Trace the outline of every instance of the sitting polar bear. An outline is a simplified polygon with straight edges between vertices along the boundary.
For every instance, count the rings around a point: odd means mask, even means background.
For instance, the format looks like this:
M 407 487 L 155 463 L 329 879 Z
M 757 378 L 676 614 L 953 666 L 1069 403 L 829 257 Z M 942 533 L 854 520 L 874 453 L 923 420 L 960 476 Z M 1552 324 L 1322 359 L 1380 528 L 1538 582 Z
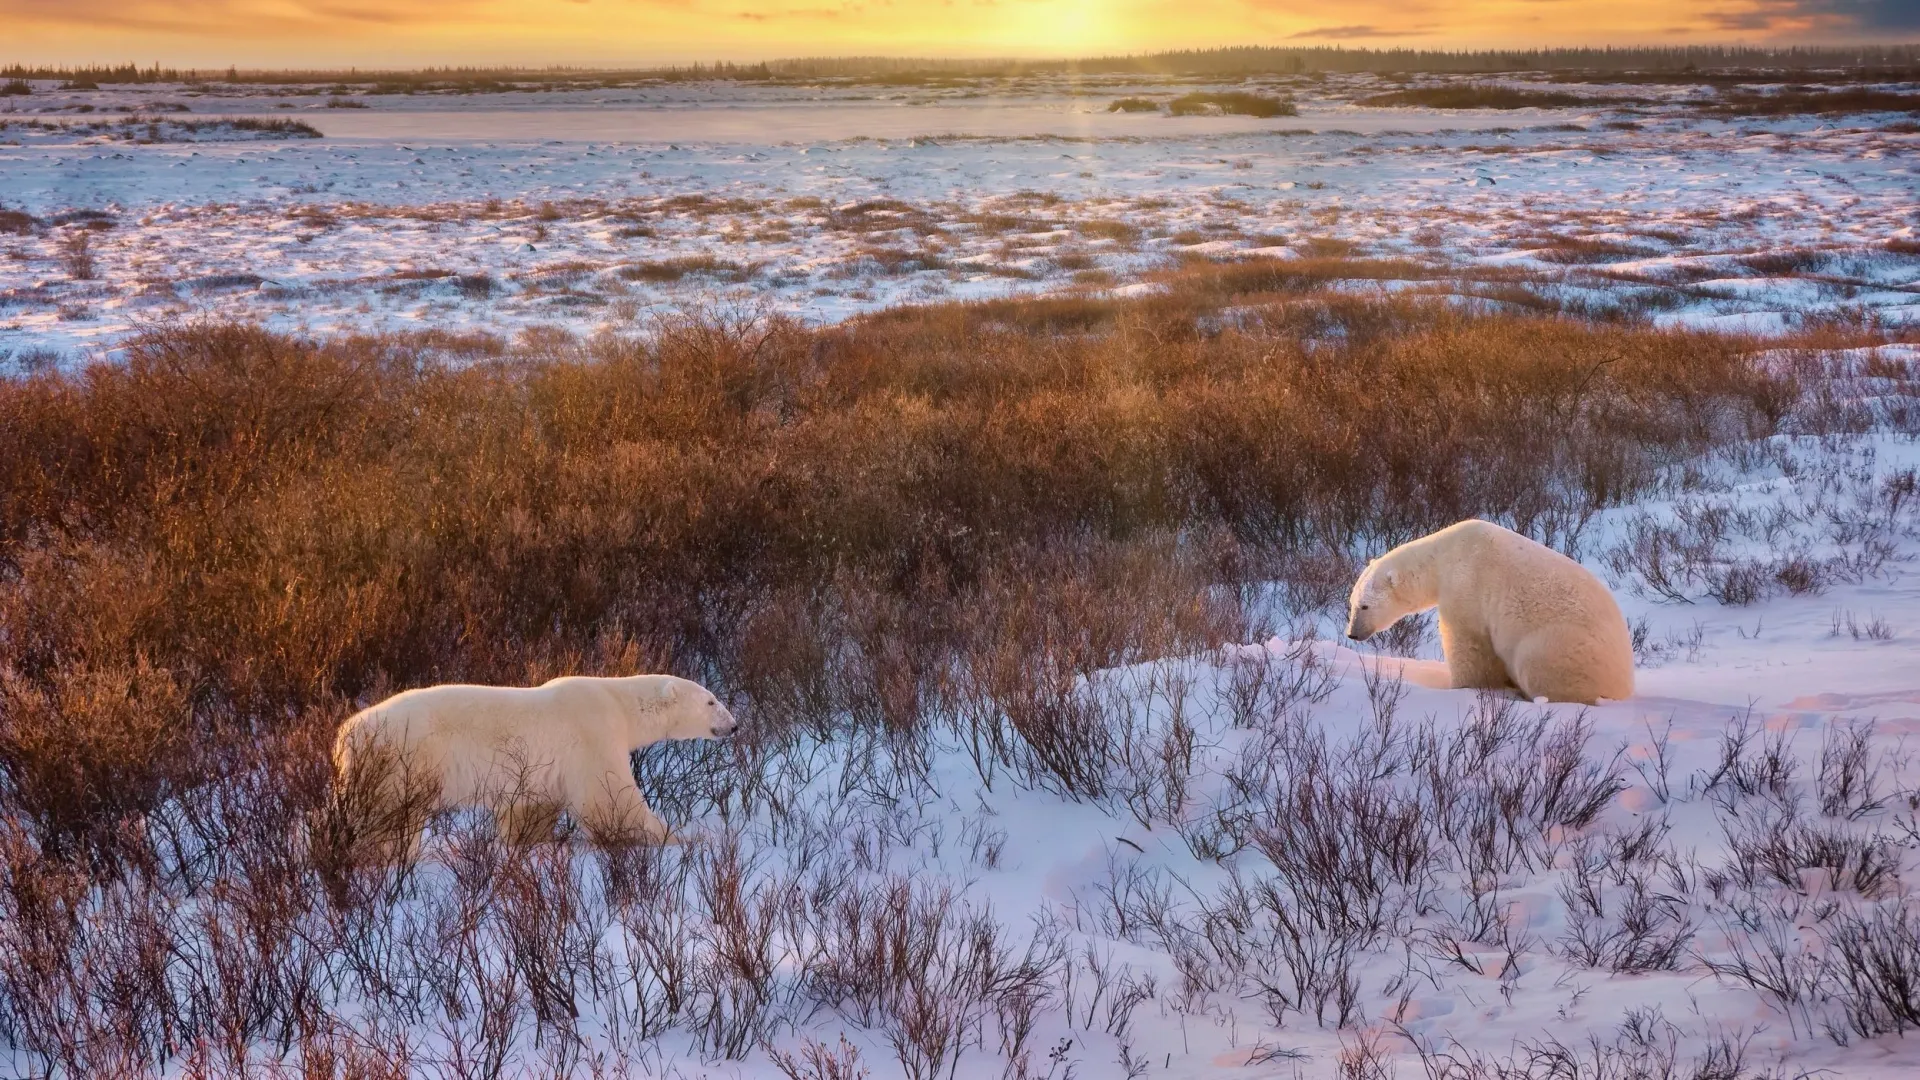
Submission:
M 736 720 L 715 696 L 697 683 L 664 674 L 615 678 L 569 676 L 532 688 L 444 684 L 406 691 L 355 714 L 340 725 L 333 756 L 343 795 L 363 811 L 362 831 L 383 836 L 388 856 L 397 842 L 414 851 L 428 811 L 461 806 L 485 806 L 493 812 L 501 834 L 513 843 L 528 843 L 551 837 L 562 808 L 599 840 L 667 843 L 670 831 L 646 804 L 631 772 L 629 752 L 666 739 L 726 738 L 736 730 Z
M 1438 607 L 1439 635 L 1454 688 L 1516 688 L 1530 699 L 1594 704 L 1601 699 L 1622 700 L 1633 694 L 1633 654 L 1629 629 L 1614 597 L 1600 580 L 1574 560 L 1515 532 L 1482 520 L 1467 520 L 1395 548 L 1369 564 L 1352 589 L 1348 637 L 1362 641 L 1407 615 Z

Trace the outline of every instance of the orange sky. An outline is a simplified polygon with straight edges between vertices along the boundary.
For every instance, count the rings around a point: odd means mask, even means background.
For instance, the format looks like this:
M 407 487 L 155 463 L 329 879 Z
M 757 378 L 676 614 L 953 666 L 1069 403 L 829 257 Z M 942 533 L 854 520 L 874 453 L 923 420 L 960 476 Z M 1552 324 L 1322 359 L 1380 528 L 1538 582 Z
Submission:
M 692 59 L 751 59 L 822 55 L 1061 56 L 1236 44 L 1317 44 L 1463 46 L 1920 39 L 1920 0 L 1420 0 L 1392 3 L 1370 0 L 801 0 L 758 4 L 742 0 L 0 0 L 0 61 L 59 63 L 138 61 L 200 66 L 392 66 L 505 63 L 639 64 Z

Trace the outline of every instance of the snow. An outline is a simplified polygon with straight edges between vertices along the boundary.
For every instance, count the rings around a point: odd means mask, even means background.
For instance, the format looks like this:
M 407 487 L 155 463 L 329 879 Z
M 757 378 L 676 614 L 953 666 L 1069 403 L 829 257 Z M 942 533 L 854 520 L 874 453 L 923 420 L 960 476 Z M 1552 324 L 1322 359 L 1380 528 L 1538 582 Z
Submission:
M 1068 1057 L 1100 1076 L 1125 1052 L 1152 1063 L 1152 1076 L 1207 1077 L 1285 1049 L 1258 1074 L 1328 1076 L 1345 1048 L 1374 1037 L 1406 1069 L 1417 1069 L 1408 1040 L 1463 1059 L 1499 1057 L 1550 1038 L 1579 1050 L 1593 1037 L 1609 1044 L 1635 1015 L 1671 1025 L 1683 1064 L 1723 1038 L 1743 1047 L 1749 1069 L 1833 1070 L 1850 1077 L 1901 1077 L 1920 1067 L 1920 1045 L 1886 1035 L 1834 1046 L 1820 1005 L 1784 1010 L 1757 992 L 1706 973 L 1704 960 L 1723 962 L 1743 937 L 1727 895 L 1703 883 L 1708 871 L 1728 862 L 1740 819 L 1711 780 L 1730 729 L 1782 740 L 1807 775 L 1816 770 L 1827 734 L 1848 723 L 1871 723 L 1883 795 L 1920 790 L 1909 739 L 1920 734 L 1920 669 L 1913 664 L 1920 581 L 1909 569 L 1920 548 L 1920 519 L 1912 505 L 1882 515 L 1873 495 L 1920 466 L 1920 447 L 1907 438 L 1873 433 L 1843 438 L 1781 437 L 1696 466 L 1671 497 L 1612 510 L 1587 525 L 1577 546 L 1589 567 L 1608 579 L 1648 642 L 1635 699 L 1591 708 L 1519 706 L 1561 723 L 1586 718 L 1588 759 L 1616 769 L 1622 788 L 1591 826 L 1567 830 L 1547 842 L 1551 861 L 1483 885 L 1519 944 L 1511 957 L 1498 944 L 1448 940 L 1464 960 L 1442 960 L 1446 926 L 1479 901 L 1469 882 L 1455 879 L 1407 937 L 1372 949 L 1356 970 L 1359 1023 L 1344 1032 L 1314 1023 L 1311 1006 L 1277 1025 L 1249 986 L 1182 1003 L 1179 970 L 1152 930 L 1116 924 L 1126 890 L 1167 889 L 1190 927 L 1230 881 L 1223 865 L 1261 872 L 1251 852 L 1219 863 L 1197 857 L 1180 831 L 1105 808 L 1001 784 L 987 791 L 957 744 L 936 752 L 929 777 L 939 805 L 918 807 L 919 820 L 947 830 L 1001 829 L 1007 841 L 993 870 L 910 854 L 916 880 L 938 879 L 1017 924 L 1019 912 L 1053 912 L 1074 928 L 1073 943 L 1154 979 L 1160 995 L 1139 1009 L 1125 1039 L 1051 1023 L 1041 1042 L 1074 1041 Z M 1396 721 L 1454 734 L 1489 709 L 1474 693 L 1447 689 L 1435 645 L 1408 663 L 1309 634 L 1103 673 L 1094 682 L 1142 708 L 1145 722 L 1163 733 L 1176 701 L 1202 749 L 1181 818 L 1190 826 L 1244 798 L 1230 781 L 1246 752 L 1270 753 L 1258 724 L 1236 727 L 1225 705 L 1237 670 L 1262 662 L 1326 681 L 1293 720 L 1336 747 L 1364 743 L 1380 724 L 1382 694 L 1366 672 L 1379 666 L 1406 679 Z M 1751 605 L 1727 606 L 1698 595 L 1681 604 L 1648 595 L 1633 574 L 1609 570 L 1608 552 L 1626 542 L 1633 522 L 1671 523 L 1709 504 L 1773 526 L 1773 543 L 1730 544 L 1719 560 L 1792 551 L 1854 567 L 1877 541 L 1891 546 L 1874 569 L 1812 596 L 1771 596 Z M 1569 959 L 1569 940 L 1585 925 L 1566 886 L 1569 860 L 1654 822 L 1690 889 L 1675 903 L 1697 933 L 1673 970 L 1615 975 Z M 1857 903 L 1810 869 L 1801 886 L 1770 889 L 1811 928 L 1818 905 Z M 813 1027 L 815 1037 L 848 1036 L 884 1062 L 886 1043 L 836 1018 Z M 1849 632 L 1846 619 L 1870 616 L 1891 621 L 1886 640 Z M 1899 897 L 1909 897 L 1916 863 L 1911 839 L 1901 845 Z M 996 1076 L 1001 1065 L 990 1053 L 962 1064 L 960 1075 Z
M 1087 1075 L 1120 1075 L 1122 1058 L 1148 1062 L 1149 1075 L 1198 1079 L 1252 1066 L 1255 1075 L 1333 1076 L 1341 1057 L 1365 1042 L 1407 1073 L 1421 1068 L 1413 1046 L 1460 1061 L 1499 1059 L 1556 1041 L 1563 1049 L 1621 1045 L 1623 1030 L 1651 1029 L 1682 1065 L 1735 1045 L 1747 1069 L 1893 1079 L 1920 1067 L 1920 1044 L 1893 1036 L 1833 1038 L 1845 1026 L 1831 1000 L 1782 1003 L 1707 968 L 1731 962 L 1760 935 L 1742 922 L 1777 918 L 1806 957 L 1820 955 L 1820 928 L 1870 902 L 1813 867 L 1751 892 L 1776 907 L 1743 907 L 1739 889 L 1710 883 L 1738 863 L 1734 842 L 1787 806 L 1812 801 L 1825 746 L 1850 724 L 1868 724 L 1881 808 L 1859 820 L 1888 831 L 1920 790 L 1910 739 L 1920 735 L 1920 670 L 1913 662 L 1920 611 L 1920 518 L 1911 499 L 1892 508 L 1879 496 L 1920 470 L 1920 447 L 1907 437 L 1872 431 L 1855 436 L 1778 437 L 1689 465 L 1664 496 L 1602 513 L 1580 533 L 1575 551 L 1613 586 L 1645 640 L 1635 699 L 1593 707 L 1512 705 L 1516 719 L 1588 724 L 1583 757 L 1619 788 L 1591 825 L 1551 829 L 1538 839 L 1538 858 L 1480 881 L 1446 874 L 1420 907 L 1399 913 L 1409 929 L 1357 950 L 1352 1023 L 1340 1030 L 1300 999 L 1276 1011 L 1255 975 L 1295 994 L 1282 964 L 1204 993 L 1184 989 L 1174 947 L 1139 915 L 1162 893 L 1177 937 L 1226 917 L 1236 880 L 1257 881 L 1275 871 L 1255 849 L 1217 860 L 1195 854 L 1195 837 L 1247 810 L 1247 777 L 1287 780 L 1287 768 L 1268 774 L 1278 747 L 1323 739 L 1338 762 L 1344 749 L 1377 745 L 1383 731 L 1431 731 L 1444 740 L 1487 722 L 1501 708 L 1471 692 L 1448 689 L 1435 644 L 1408 661 L 1330 641 L 1339 612 L 1265 641 L 1099 673 L 1081 688 L 1152 748 L 1179 714 L 1199 748 L 1177 822 L 1129 811 L 1124 797 L 1078 800 L 998 779 L 989 788 L 954 735 L 936 737 L 917 796 L 863 809 L 836 794 L 833 765 L 797 799 L 819 798 L 821 816 L 848 823 L 877 814 L 901 843 L 878 867 L 956 893 L 954 904 L 992 913 L 1018 942 L 1031 918 L 1065 938 L 1071 963 L 1155 988 L 1121 1026 L 1067 1020 L 1068 1007 L 1043 1017 L 1032 1039 Z M 1732 607 L 1698 594 L 1662 599 L 1610 559 L 1640 527 L 1691 521 L 1713 506 L 1738 519 L 1712 558 L 1722 570 L 1744 558 L 1802 554 L 1840 568 L 1819 595 L 1779 595 Z M 1669 969 L 1616 974 L 1574 958 L 1582 939 L 1615 948 L 1622 891 L 1634 874 L 1653 875 L 1662 926 L 1691 928 Z M 1799 767 L 1783 803 L 1735 797 L 1717 774 L 1728 733 L 1744 731 L 1756 746 L 1776 739 Z M 1581 914 L 1571 867 L 1647 829 L 1660 853 L 1642 866 L 1609 862 L 1605 919 Z M 779 1041 L 849 1039 L 878 1077 L 900 1075 L 885 1035 L 831 1013 L 805 1021 Z M 1228 704 L 1252 667 L 1305 689 L 1288 707 L 1248 721 Z M 673 1035 L 647 1051 L 654 1074 L 715 1075 L 691 1044 Z M 991 1038 L 961 1056 L 956 1076 L 995 1077 L 1005 1066 Z M 1911 835 L 1897 846 L 1898 881 L 1879 894 L 1910 905 L 1917 860 Z M 720 1066 L 724 1075 L 772 1076 L 762 1060 Z M 793 851 L 769 839 L 761 852 L 776 866 Z M 999 837 L 998 857 L 982 861 L 978 837 Z M 1499 929 L 1463 937 L 1476 912 Z M 1893 347 L 1882 358 L 1920 359 L 1920 350 Z M 1285 806 L 1291 793 L 1282 782 L 1264 793 Z M 1883 618 L 1891 636 L 1854 631 Z M 1517 759 L 1489 770 L 1536 768 Z

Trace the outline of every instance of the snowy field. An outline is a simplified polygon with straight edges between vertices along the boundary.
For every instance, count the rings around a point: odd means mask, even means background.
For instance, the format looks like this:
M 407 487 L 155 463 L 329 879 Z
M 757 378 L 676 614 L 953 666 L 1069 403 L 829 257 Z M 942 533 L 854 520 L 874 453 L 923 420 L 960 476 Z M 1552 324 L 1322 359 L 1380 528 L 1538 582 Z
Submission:
M 1920 962 L 1920 761 L 1919 579 L 1920 447 L 1886 427 L 1911 387 L 1920 348 L 1898 346 L 1770 359 L 1804 365 L 1856 433 L 1779 437 L 1734 446 L 1676 470 L 1653 498 L 1599 515 L 1566 543 L 1616 589 L 1635 631 L 1639 694 L 1630 703 L 1541 707 L 1449 689 L 1429 626 L 1398 640 L 1406 660 L 1339 641 L 1342 610 L 1299 611 L 1269 640 L 1104 672 L 1061 691 L 1105 736 L 1113 770 L 1100 785 L 1073 794 L 1045 772 L 993 772 L 965 720 L 916 740 L 800 745 L 753 764 L 764 787 L 723 815 L 684 786 L 691 754 L 650 755 L 647 786 L 696 837 L 732 839 L 654 883 L 658 896 L 713 912 L 721 867 L 744 867 L 738 923 L 696 931 L 705 948 L 753 950 L 768 979 L 750 1008 L 710 1001 L 704 1027 L 645 1039 L 639 1013 L 586 1019 L 581 1069 L 683 1077 L 1141 1077 L 1907 1077 L 1919 1068 L 1917 992 L 1901 974 Z M 610 969 L 633 979 L 634 1003 L 663 990 L 650 950 L 661 932 L 608 918 Z M 715 1060 L 762 1039 L 778 1053 Z
M 326 1047 L 343 1062 L 385 1058 L 424 1076 L 577 1075 L 727 1080 L 1271 1078 L 1914 1077 L 1920 1067 L 1920 449 L 1910 437 L 1920 346 L 1766 353 L 1757 362 L 1797 367 L 1806 431 L 1735 443 L 1671 470 L 1649 497 L 1588 519 L 1557 540 L 1614 587 L 1636 632 L 1638 696 L 1598 707 L 1540 706 L 1449 689 L 1429 625 L 1404 625 L 1390 653 L 1341 640 L 1339 607 L 1274 594 L 1254 640 L 1079 677 L 1034 669 L 1030 701 L 980 694 L 1004 714 L 943 717 L 911 734 L 732 748 L 666 747 L 638 758 L 650 800 L 688 835 L 685 846 L 620 862 L 558 845 L 528 863 L 539 894 L 573 906 L 510 920 L 512 873 L 478 865 L 480 823 L 456 817 L 395 889 L 394 924 L 329 928 L 364 949 L 325 954 L 324 993 L 376 1003 Z M 0 117 L 0 372 L 106 357 L 129 331 L 213 315 L 310 333 L 423 331 L 546 340 L 641 332 L 649 315 L 721 299 L 826 322 L 899 303 L 1034 294 L 1135 295 L 1187 261 L 1355 259 L 1373 267 L 1343 287 L 1479 297 L 1482 302 L 1772 334 L 1821 318 L 1902 331 L 1920 317 L 1920 130 L 1900 115 L 1727 117 L 1685 87 L 1578 86 L 1619 105 L 1460 111 L 1356 104 L 1398 86 L 1365 76 L 1276 83 L 1301 109 L 1278 119 L 1107 112 L 1109 100 L 1193 90 L 1152 81 L 896 89 L 684 85 L 543 94 L 333 96 L 321 88 L 36 90 Z M 169 1047 L 172 1074 L 299 1074 L 286 1032 L 244 1046 Z M 1021 709 L 1074 718 L 1102 741 L 1098 777 L 1020 749 Z M 453 1001 L 379 981 L 457 940 L 492 952 L 446 956 L 449 985 L 503 989 Z M 211 939 L 246 901 L 226 896 L 168 916 L 204 920 Z M 27 1076 L 46 1059 L 17 1047 L 0 1072 Z M 239 117 L 309 123 L 318 133 L 226 122 Z M 105 1025 L 114 1001 L 72 1006 Z
M 958 729 L 911 746 L 810 746 L 764 764 L 766 808 L 748 824 L 709 816 L 693 828 L 742 836 L 751 916 L 764 921 L 771 1016 L 775 1047 L 853 1053 L 874 1076 L 1057 1077 L 1908 1077 L 1920 1068 L 1920 1044 L 1887 1021 L 1920 1005 L 1913 986 L 1894 1004 L 1863 990 L 1872 964 L 1913 971 L 1920 866 L 1919 633 L 1920 451 L 1908 437 L 1866 434 L 1751 443 L 1675 474 L 1669 495 L 1595 519 L 1574 546 L 1618 591 L 1637 636 L 1638 697 L 1592 709 L 1539 707 L 1449 689 L 1430 634 L 1408 662 L 1339 641 L 1339 612 L 1223 652 L 1108 671 L 1072 691 L 1126 763 L 1101 795 L 1072 797 L 1001 774 L 986 782 Z M 692 1077 L 776 1076 L 766 1059 L 716 1063 L 726 1027 L 621 1045 L 617 1022 L 588 1040 L 609 1072 Z M 921 964 L 953 1005 L 950 1035 L 927 1035 L 902 963 Z M 872 995 L 820 1016 L 798 1006 L 820 990 L 796 975 L 823 963 Z M 901 889 L 903 926 L 846 924 L 847 894 L 869 889 L 870 920 L 890 887 Z M 1019 984 L 1027 965 L 1054 973 L 1045 1007 L 970 980 Z M 662 763 L 649 779 L 670 803 L 678 765 Z M 1806 567 L 1804 596 L 1779 585 L 1787 562 Z M 1717 601 L 1745 577 L 1758 585 L 1736 607 Z M 841 897 L 788 925 L 779 912 Z M 1912 365 L 1920 350 L 1894 347 L 1875 356 Z M 711 904 L 698 868 L 681 887 Z M 648 936 L 612 930 L 624 949 Z
M 1576 85 L 1573 108 L 1445 109 L 1355 103 L 1402 85 L 1366 76 L 1328 76 L 1252 87 L 1295 99 L 1300 115 L 1271 118 L 1109 112 L 1123 96 L 1159 103 L 1201 87 L 1186 81 L 979 80 L 957 88 L 696 84 L 537 93 L 327 95 L 325 87 L 150 86 L 67 92 L 47 81 L 0 113 L 0 273 L 0 351 L 36 364 L 108 349 L 131 328 L 208 314 L 256 318 L 282 330 L 623 333 L 652 312 L 731 295 L 823 322 L 899 302 L 1141 287 L 1182 260 L 1343 255 L 1405 261 L 1364 288 L 1414 287 L 1484 296 L 1521 285 L 1536 303 L 1768 331 L 1810 314 L 1873 312 L 1895 324 L 1916 316 L 1914 124 L 1899 113 L 1738 117 L 1713 110 L 1713 92 L 1692 87 Z M 322 134 L 237 129 L 221 120 L 294 120 Z

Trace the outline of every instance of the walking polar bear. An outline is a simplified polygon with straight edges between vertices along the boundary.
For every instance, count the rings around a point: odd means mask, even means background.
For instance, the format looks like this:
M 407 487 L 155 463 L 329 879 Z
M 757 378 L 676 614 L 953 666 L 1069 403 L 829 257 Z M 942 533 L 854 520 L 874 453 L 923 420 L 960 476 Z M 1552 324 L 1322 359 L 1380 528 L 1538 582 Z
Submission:
M 1631 697 L 1634 686 L 1631 635 L 1616 600 L 1600 580 L 1575 561 L 1524 536 L 1483 520 L 1467 520 L 1395 548 L 1369 564 L 1354 586 L 1350 600 L 1349 638 L 1363 641 L 1407 615 L 1438 607 L 1440 639 L 1453 686 L 1461 688 L 1516 688 L 1530 699 L 1591 704 Z
M 343 795 L 361 811 L 361 832 L 372 834 L 390 858 L 399 846 L 412 853 L 428 813 L 441 808 L 484 806 L 492 812 L 502 835 L 513 843 L 530 843 L 550 838 L 563 808 L 596 839 L 617 842 L 667 843 L 670 831 L 645 803 L 631 772 L 629 753 L 663 740 L 725 738 L 736 731 L 736 719 L 708 690 L 692 681 L 662 674 L 615 678 L 569 676 L 530 688 L 443 684 L 402 692 L 356 714 L 341 724 L 334 744 L 334 760 Z

